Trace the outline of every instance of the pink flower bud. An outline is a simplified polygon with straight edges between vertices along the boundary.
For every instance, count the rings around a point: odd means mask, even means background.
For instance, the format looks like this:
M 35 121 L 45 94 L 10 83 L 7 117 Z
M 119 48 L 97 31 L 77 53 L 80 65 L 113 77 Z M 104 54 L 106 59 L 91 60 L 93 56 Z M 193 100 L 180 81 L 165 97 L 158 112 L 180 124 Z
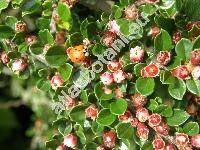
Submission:
M 146 140 L 148 139 L 149 130 L 148 127 L 143 124 L 145 123 L 141 123 L 139 122 L 137 126 L 137 134 L 139 138 Z
M 103 142 L 106 147 L 110 148 L 114 148 L 115 146 L 116 139 L 116 135 L 114 131 L 109 131 L 103 134 Z
M 156 59 L 158 63 L 162 65 L 166 65 L 170 62 L 171 58 L 171 53 L 166 51 L 161 51 L 157 54 L 157 58 Z
M 113 74 L 108 72 L 104 72 L 100 77 L 100 78 L 104 85 L 110 85 L 114 82 L 113 75 Z
M 113 20 L 108 23 L 108 27 L 109 31 L 113 32 L 117 34 L 120 32 L 120 28 L 117 23 L 116 20 Z
M 190 78 L 189 73 L 189 72 L 186 66 L 181 66 L 171 71 L 172 75 L 180 79 L 189 79 Z
M 157 126 L 161 123 L 161 119 L 162 121 L 161 115 L 160 115 L 156 113 L 155 113 L 149 116 L 149 125 L 152 127 Z
M 116 88 L 115 91 L 115 96 L 116 98 L 120 98 L 124 97 L 124 93 L 118 88 Z
M 148 77 L 155 77 L 159 75 L 159 70 L 158 66 L 154 64 L 151 64 L 145 67 L 141 70 L 141 76 L 145 78 Z
M 130 60 L 135 63 L 140 62 L 143 60 L 144 56 L 144 51 L 141 47 L 137 46 L 135 48 L 131 48 L 130 51 Z
M 61 77 L 62 76 L 56 75 L 52 77 L 51 82 L 52 89 L 56 90 L 57 88 L 63 85 L 64 82 Z
M 164 150 L 165 146 L 165 141 L 164 143 L 163 139 L 156 139 L 151 143 L 153 144 L 153 148 L 156 150 Z
M 138 93 L 134 94 L 132 97 L 131 95 L 131 99 L 133 106 L 137 108 L 142 107 L 147 103 L 147 98 L 144 96 Z
M 133 4 L 129 6 L 125 9 L 124 13 L 125 15 L 125 17 L 126 19 L 131 20 L 135 20 L 139 17 L 139 13 L 137 7 Z
M 131 117 L 130 122 L 133 127 L 136 127 L 137 126 L 139 121 L 138 120 L 137 118 L 132 118 Z
M 195 134 L 197 135 L 192 136 L 190 141 L 191 145 L 197 148 L 200 148 L 200 134 Z
M 69 98 L 64 99 L 64 103 L 68 111 L 69 110 L 73 108 L 77 105 L 77 101 L 69 97 Z
M 156 134 L 164 135 L 168 135 L 169 133 L 169 129 L 170 129 L 168 125 L 164 123 L 162 123 L 159 125 L 154 127 L 154 130 L 158 133 Z
M 95 120 L 97 116 L 98 112 L 98 110 L 95 105 L 90 105 L 87 109 L 86 107 L 85 114 L 86 112 L 86 117 L 91 118 L 93 120 Z
M 200 78 L 200 66 L 195 66 L 192 71 L 191 73 L 193 78 L 197 79 Z
M 184 133 L 177 133 L 176 136 L 176 140 L 177 144 L 182 145 L 180 146 L 184 145 L 188 145 L 187 144 L 189 141 L 188 135 Z
M 110 61 L 107 66 L 108 70 L 112 72 L 114 72 L 120 70 L 122 68 L 122 64 L 120 62 L 114 61 Z
M 12 65 L 12 69 L 14 72 L 17 71 L 21 72 L 24 71 L 27 65 L 24 61 L 25 60 L 20 59 L 19 60 L 15 60 Z
M 102 41 L 104 44 L 105 45 L 108 47 L 110 47 L 114 42 L 117 36 L 116 33 L 110 31 L 106 31 L 103 36 L 102 39 Z
M 155 26 L 151 28 L 150 33 L 154 39 L 160 32 L 160 28 L 156 26 Z
M 37 37 L 33 35 L 29 35 L 31 36 L 27 36 L 25 39 L 26 44 L 30 45 L 34 44 L 37 40 Z
M 0 56 L 3 63 L 6 64 L 9 62 L 10 62 L 10 60 L 7 55 L 6 52 L 2 52 L 2 54 Z
M 177 31 L 173 33 L 173 40 L 175 44 L 179 42 L 181 39 L 181 35 L 180 31 Z
M 141 122 L 146 122 L 148 120 L 149 116 L 148 110 L 145 108 L 138 108 L 136 112 L 136 118 Z
M 190 61 L 192 65 L 200 65 L 200 49 L 198 49 L 196 50 L 191 52 L 190 55 Z
M 68 134 L 65 138 L 64 136 L 64 145 L 71 148 L 75 148 L 77 144 L 77 137 L 72 134 Z
M 167 144 L 165 148 L 165 150 L 177 150 L 176 146 L 172 144 Z
M 123 83 L 123 82 L 126 78 L 126 73 L 122 70 L 120 70 L 113 73 L 114 82 L 115 81 L 117 83 Z
M 126 112 L 122 115 L 119 115 L 118 117 L 119 121 L 122 121 L 127 123 L 128 122 L 129 122 L 132 116 L 131 112 L 129 110 L 125 111 Z

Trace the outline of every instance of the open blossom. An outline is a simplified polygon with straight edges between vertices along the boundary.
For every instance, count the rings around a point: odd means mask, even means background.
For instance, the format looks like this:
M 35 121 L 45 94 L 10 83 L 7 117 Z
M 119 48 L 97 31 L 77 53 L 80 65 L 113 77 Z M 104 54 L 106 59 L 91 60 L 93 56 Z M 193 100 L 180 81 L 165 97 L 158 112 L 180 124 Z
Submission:
M 104 85 L 111 85 L 114 81 L 113 74 L 108 72 L 104 72 L 100 77 L 100 78 Z
M 136 111 L 136 118 L 141 122 L 146 122 L 148 120 L 149 116 L 148 110 L 145 108 L 138 108 Z
M 68 134 L 65 138 L 64 136 L 64 142 L 63 142 L 65 146 L 72 148 L 75 148 L 77 144 L 77 137 L 72 134 Z
M 137 118 L 132 118 L 131 117 L 130 122 L 133 127 L 136 127 L 137 126 L 139 121 L 138 120 Z
M 125 17 L 126 19 L 131 20 L 135 20 L 139 17 L 139 13 L 137 7 L 133 4 L 129 6 L 125 9 L 124 13 L 125 15 Z
M 168 135 L 169 133 L 169 129 L 170 129 L 168 125 L 165 123 L 160 123 L 160 125 L 154 127 L 154 129 L 158 134 L 163 135 Z
M 149 121 L 148 119 L 149 123 L 149 125 L 153 127 L 156 126 L 158 126 L 161 122 L 162 118 L 160 117 L 162 116 L 156 113 L 153 113 L 155 114 L 151 114 L 149 117 Z
M 122 64 L 120 62 L 114 61 L 110 61 L 107 66 L 108 70 L 112 72 L 114 72 L 120 70 L 122 68 Z
M 14 72 L 17 71 L 21 72 L 24 71 L 27 65 L 27 64 L 24 60 L 20 59 L 19 60 L 15 60 L 12 65 L 12 69 Z
M 143 60 L 144 56 L 144 52 L 143 48 L 142 48 L 138 46 L 134 47 L 136 48 L 131 48 L 130 51 L 130 60 L 135 63 L 140 62 Z
M 172 75 L 178 78 L 183 79 L 189 79 L 190 78 L 188 69 L 186 68 L 188 67 L 181 65 L 183 66 L 180 66 L 177 68 L 171 71 Z
M 21 21 L 20 21 L 16 23 L 15 24 L 15 31 L 18 32 L 24 32 L 26 29 L 26 23 L 25 23 Z
M 95 120 L 97 116 L 98 112 L 98 110 L 95 105 L 90 105 L 87 109 L 86 107 L 85 114 L 86 112 L 86 117 L 91 118 L 93 120 Z
M 180 146 L 187 145 L 189 141 L 188 135 L 184 133 L 177 133 L 176 136 L 176 141 Z
M 164 150 L 165 146 L 165 143 L 163 139 L 156 139 L 151 143 L 153 144 L 153 148 L 156 150 Z
M 139 122 L 137 126 L 137 133 L 138 137 L 145 140 L 148 139 L 149 131 L 148 127 L 143 123 L 141 123 Z
M 163 65 L 167 65 L 170 61 L 171 57 L 171 53 L 167 51 L 160 51 L 157 55 L 156 59 L 159 64 Z
M 192 51 L 190 54 L 190 61 L 192 65 L 200 65 L 200 49 L 199 49 Z
M 113 73 L 113 78 L 116 83 L 122 83 L 126 78 L 126 74 L 123 70 L 119 70 Z
M 197 135 L 192 136 L 190 141 L 191 145 L 197 148 L 200 148 L 200 134 L 195 134 Z
M 157 65 L 155 64 L 149 64 L 148 66 L 144 67 L 141 71 L 141 76 L 145 78 L 148 77 L 155 77 L 159 75 L 159 69 Z
M 120 32 L 120 28 L 117 23 L 116 20 L 112 20 L 108 23 L 108 27 L 109 31 L 113 32 L 117 34 Z
M 200 78 L 200 66 L 195 66 L 192 71 L 191 73 L 193 78 L 197 79 Z
M 126 110 L 124 114 L 118 116 L 119 120 L 125 122 L 129 122 L 132 116 L 131 112 L 128 110 L 127 111 Z
M 56 90 L 58 87 L 62 86 L 64 82 L 61 77 L 60 75 L 56 75 L 52 77 L 51 82 L 52 89 Z
M 131 97 L 131 101 L 134 107 L 139 108 L 139 107 L 143 107 L 147 102 L 147 98 L 144 96 L 138 93 L 137 93 L 132 96 Z
M 115 132 L 111 130 L 112 131 L 109 131 L 103 134 L 103 142 L 106 147 L 111 148 L 115 147 L 116 139 L 116 133 Z

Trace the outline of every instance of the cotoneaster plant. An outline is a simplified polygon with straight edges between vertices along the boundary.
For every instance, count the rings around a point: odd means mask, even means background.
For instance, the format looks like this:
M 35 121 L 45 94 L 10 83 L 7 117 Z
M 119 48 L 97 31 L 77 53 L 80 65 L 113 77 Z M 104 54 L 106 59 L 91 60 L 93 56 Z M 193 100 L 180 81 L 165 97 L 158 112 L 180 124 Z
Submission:
M 200 1 L 196 0 L 131 0 L 109 1 L 65 0 L 2 0 L 0 4 L 1 16 L 0 34 L 1 66 L 2 73 L 5 73 L 5 68 L 9 68 L 13 75 L 25 80 L 32 77 L 36 82 L 36 87 L 45 92 L 54 107 L 49 107 L 49 111 L 55 111 L 57 117 L 51 124 L 52 132 L 46 142 L 46 147 L 50 149 L 63 150 L 69 149 L 102 150 L 110 149 L 133 150 L 191 150 L 200 148 L 200 135 L 199 131 L 200 115 L 199 109 L 200 103 L 200 12 Z M 73 96 L 74 87 L 79 88 L 77 96 Z M 110 9 L 104 9 L 108 4 Z M 116 43 L 117 40 L 122 42 Z

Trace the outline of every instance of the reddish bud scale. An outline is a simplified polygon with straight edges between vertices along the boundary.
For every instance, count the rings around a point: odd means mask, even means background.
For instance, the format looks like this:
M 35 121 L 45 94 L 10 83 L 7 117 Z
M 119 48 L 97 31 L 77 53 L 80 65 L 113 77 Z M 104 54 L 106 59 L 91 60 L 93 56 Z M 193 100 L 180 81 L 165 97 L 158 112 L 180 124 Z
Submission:
M 27 45 L 31 45 L 35 43 L 37 41 L 37 37 L 34 35 L 29 35 L 31 36 L 27 36 L 25 39 L 25 41 Z
M 120 62 L 114 61 L 112 61 L 108 63 L 107 67 L 109 71 L 114 72 L 115 72 L 121 69 L 122 68 L 122 64 Z
M 188 145 L 187 144 L 189 141 L 188 135 L 184 133 L 177 133 L 176 136 L 176 140 L 177 144 L 182 145 L 180 146 L 184 145 Z
M 151 28 L 150 33 L 154 39 L 160 32 L 160 28 L 156 26 L 155 26 Z
M 134 94 L 132 97 L 131 95 L 131 99 L 133 106 L 137 108 L 142 107 L 147 103 L 147 98 L 144 96 L 138 93 Z
M 192 51 L 190 55 L 190 61 L 192 65 L 200 65 L 200 49 L 197 49 L 199 50 Z
M 172 75 L 180 79 L 189 79 L 190 78 L 189 73 L 189 72 L 186 66 L 181 66 L 171 71 Z
M 129 122 L 132 116 L 131 112 L 128 110 L 122 115 L 119 115 L 118 118 L 119 120 L 125 122 Z
M 95 120 L 97 116 L 98 112 L 98 110 L 95 105 L 90 105 L 87 109 L 86 107 L 85 114 L 86 112 L 86 117 L 91 118 L 93 120 Z
M 113 32 L 109 31 L 106 31 L 103 36 L 102 39 L 102 41 L 104 44 L 105 45 L 108 47 L 110 47 L 114 42 L 117 36 L 117 34 Z
M 64 142 L 63 142 L 65 146 L 72 148 L 75 148 L 77 144 L 77 137 L 72 134 L 68 134 L 65 138 L 64 136 Z
M 19 60 L 15 60 L 12 65 L 12 69 L 15 73 L 15 71 L 21 72 L 24 71 L 27 65 L 26 61 L 25 63 L 24 60 L 20 59 Z
M 141 122 L 146 122 L 148 120 L 149 116 L 148 110 L 145 108 L 138 108 L 136 112 L 136 118 Z
M 160 115 L 156 113 L 149 116 L 149 125 L 153 127 L 156 126 L 158 126 L 161 122 L 162 119 Z
M 171 58 L 171 53 L 166 51 L 160 51 L 157 55 L 156 59 L 158 63 L 162 65 L 166 65 L 170 62 Z
M 57 88 L 63 85 L 64 82 L 61 77 L 62 76 L 56 75 L 52 77 L 51 82 L 52 89 L 56 90 Z
M 130 122 L 133 127 L 136 127 L 137 126 L 139 121 L 138 120 L 137 118 L 132 118 L 131 117 Z
M 114 81 L 113 74 L 108 72 L 104 72 L 100 77 L 101 80 L 104 85 L 111 85 Z
M 115 147 L 116 137 L 116 135 L 114 131 L 109 131 L 103 134 L 103 142 L 106 147 L 111 148 Z
M 164 123 L 162 123 L 159 125 L 154 127 L 154 129 L 158 134 L 163 135 L 168 135 L 169 133 L 169 129 L 170 129 L 168 125 Z
M 141 47 L 137 46 L 135 48 L 131 48 L 130 51 L 130 60 L 135 63 L 140 62 L 143 60 L 144 56 L 144 51 Z
M 164 150 L 165 146 L 165 143 L 163 139 L 156 139 L 151 143 L 153 144 L 153 148 L 156 150 Z
M 179 42 L 178 41 L 182 40 L 181 39 L 181 35 L 180 31 L 177 31 L 173 33 L 173 40 L 175 44 Z
M 192 71 L 191 73 L 193 78 L 197 79 L 200 78 L 200 66 L 195 66 Z
M 114 82 L 119 83 L 123 83 L 126 78 L 126 74 L 123 70 L 119 70 L 115 72 L 114 71 L 113 76 Z
M 133 4 L 129 6 L 125 9 L 124 14 L 126 19 L 131 20 L 135 20 L 139 17 L 139 13 L 137 7 Z
M 148 139 L 149 130 L 147 126 L 146 126 L 142 123 L 139 122 L 137 125 L 137 133 L 138 137 L 145 140 Z
M 151 64 L 145 67 L 141 70 L 141 76 L 145 78 L 148 77 L 155 77 L 159 75 L 159 69 L 157 65 L 155 64 Z
M 190 141 L 191 145 L 197 148 L 200 148 L 200 134 L 195 134 L 197 135 L 192 136 Z

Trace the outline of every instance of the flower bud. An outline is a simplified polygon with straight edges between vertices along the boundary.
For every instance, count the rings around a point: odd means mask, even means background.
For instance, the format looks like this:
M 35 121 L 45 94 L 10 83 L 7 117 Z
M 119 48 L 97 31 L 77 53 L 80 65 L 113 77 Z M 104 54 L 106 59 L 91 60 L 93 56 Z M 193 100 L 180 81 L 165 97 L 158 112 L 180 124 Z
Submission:
M 59 45 L 64 44 L 65 43 L 65 39 L 66 33 L 64 30 L 60 30 L 62 31 L 57 32 L 55 36 L 55 42 Z
M 158 66 L 154 64 L 151 64 L 145 67 L 141 70 L 141 76 L 145 78 L 148 77 L 155 77 L 159 75 L 159 70 Z
M 193 104 L 189 104 L 186 109 L 187 113 L 194 116 L 195 115 L 197 115 L 198 109 L 198 105 L 191 103 Z
M 160 28 L 156 26 L 152 26 L 154 27 L 151 27 L 150 33 L 154 39 L 160 32 Z
M 102 38 L 102 42 L 103 42 L 105 46 L 110 47 L 114 42 L 117 36 L 116 33 L 110 31 L 106 31 L 103 36 Z
M 177 133 L 176 136 L 176 140 L 177 144 L 182 145 L 180 146 L 186 145 L 187 145 L 187 144 L 189 141 L 188 135 L 184 133 Z
M 170 61 L 171 57 L 171 53 L 166 51 L 160 51 L 157 55 L 156 59 L 159 64 L 163 65 L 167 65 Z
M 165 150 L 177 150 L 176 146 L 172 144 L 167 144 L 165 148 Z
M 111 94 L 112 92 L 112 90 L 106 87 L 104 87 L 102 88 L 105 94 Z
M 25 63 L 24 60 L 20 59 L 19 60 L 15 60 L 12 65 L 12 69 L 15 73 L 15 71 L 21 72 L 24 71 L 27 65 L 26 61 Z
M 116 139 L 116 135 L 114 131 L 109 131 L 103 134 L 103 142 L 106 147 L 110 148 L 114 148 L 115 146 Z
M 191 73 L 193 78 L 197 79 L 200 78 L 200 66 L 195 66 L 192 71 Z
M 180 66 L 177 68 L 171 71 L 172 75 L 180 79 L 189 79 L 190 78 L 188 69 L 186 68 L 188 67 L 181 65 L 183 66 Z
M 104 150 L 106 149 L 102 146 L 99 146 L 95 149 L 98 150 Z
M 15 24 L 15 31 L 18 32 L 22 32 L 26 31 L 26 23 L 25 23 L 21 21 L 20 21 L 16 23 Z
M 118 88 L 116 88 L 115 91 L 115 96 L 116 98 L 120 98 L 124 97 L 124 93 Z
M 130 122 L 133 127 L 136 127 L 137 126 L 139 121 L 138 120 L 137 118 L 132 118 L 131 117 Z
M 118 116 L 118 118 L 119 120 L 127 123 L 128 122 L 129 122 L 132 116 L 131 112 L 128 110 L 126 110 L 124 114 Z
M 153 115 L 152 113 L 149 117 L 149 121 L 148 119 L 149 122 L 149 124 L 151 127 L 158 126 L 161 122 L 162 118 L 160 117 L 162 116 L 156 113 L 155 113 Z
M 104 85 L 111 85 L 114 81 L 113 74 L 108 72 L 104 72 L 100 77 L 100 78 Z
M 190 54 L 190 61 L 192 65 L 200 65 L 200 49 L 199 49 L 192 51 Z
M 113 32 L 117 34 L 120 32 L 120 28 L 117 23 L 116 20 L 113 20 L 108 23 L 108 27 L 109 31 Z
M 168 125 L 164 123 L 162 123 L 159 125 L 154 127 L 154 130 L 158 133 L 156 134 L 164 135 L 165 135 L 165 136 L 169 134 L 169 129 L 170 129 Z
M 143 60 L 144 56 L 144 51 L 141 47 L 137 46 L 135 48 L 131 48 L 130 51 L 130 60 L 135 63 L 140 62 Z
M 173 33 L 173 40 L 175 44 L 179 42 L 181 39 L 181 35 L 180 31 L 177 31 Z
M 97 116 L 98 112 L 98 110 L 95 105 L 90 105 L 87 109 L 86 107 L 85 114 L 86 112 L 86 117 L 91 118 L 93 120 L 95 120 Z
M 197 148 L 200 148 L 200 134 L 195 134 L 197 135 L 192 136 L 190 141 L 191 145 Z
M 136 111 L 136 118 L 141 122 L 146 122 L 148 120 L 149 116 L 148 110 L 145 108 L 138 108 Z
M 164 150 L 165 146 L 165 143 L 163 139 L 156 139 L 151 143 L 153 144 L 153 148 L 156 150 Z
M 139 13 L 137 7 L 133 4 L 129 6 L 125 9 L 124 14 L 126 19 L 130 20 L 134 20 L 138 19 L 139 15 Z
M 114 61 L 110 61 L 107 66 L 108 70 L 112 72 L 114 72 L 120 70 L 122 68 L 122 64 L 120 62 Z
M 31 36 L 27 36 L 25 39 L 25 41 L 27 45 L 31 45 L 35 43 L 37 41 L 37 37 L 34 35 L 29 35 Z
M 119 83 L 123 83 L 123 82 L 126 78 L 126 73 L 122 70 L 120 70 L 113 73 L 114 82 Z
M 68 134 L 65 138 L 64 136 L 64 142 L 63 142 L 65 146 L 72 148 L 75 148 L 77 144 L 77 137 L 72 134 Z
M 69 98 L 64 99 L 64 103 L 66 107 L 67 110 L 69 110 L 73 108 L 77 105 L 77 101 L 71 98 L 72 97 L 67 97 Z
M 139 122 L 137 126 L 137 134 L 139 138 L 146 140 L 148 139 L 149 130 L 148 127 L 143 124 L 145 123 L 141 123 Z
M 56 90 L 57 88 L 63 85 L 64 82 L 61 77 L 62 76 L 56 75 L 52 77 L 51 82 L 52 89 Z
M 142 107 L 147 103 L 147 98 L 144 96 L 138 93 L 134 94 L 132 97 L 131 95 L 131 99 L 133 106 L 137 108 Z
M 2 52 L 2 54 L 0 56 L 3 63 L 6 64 L 9 62 L 10 62 L 10 60 L 7 55 L 6 52 Z

